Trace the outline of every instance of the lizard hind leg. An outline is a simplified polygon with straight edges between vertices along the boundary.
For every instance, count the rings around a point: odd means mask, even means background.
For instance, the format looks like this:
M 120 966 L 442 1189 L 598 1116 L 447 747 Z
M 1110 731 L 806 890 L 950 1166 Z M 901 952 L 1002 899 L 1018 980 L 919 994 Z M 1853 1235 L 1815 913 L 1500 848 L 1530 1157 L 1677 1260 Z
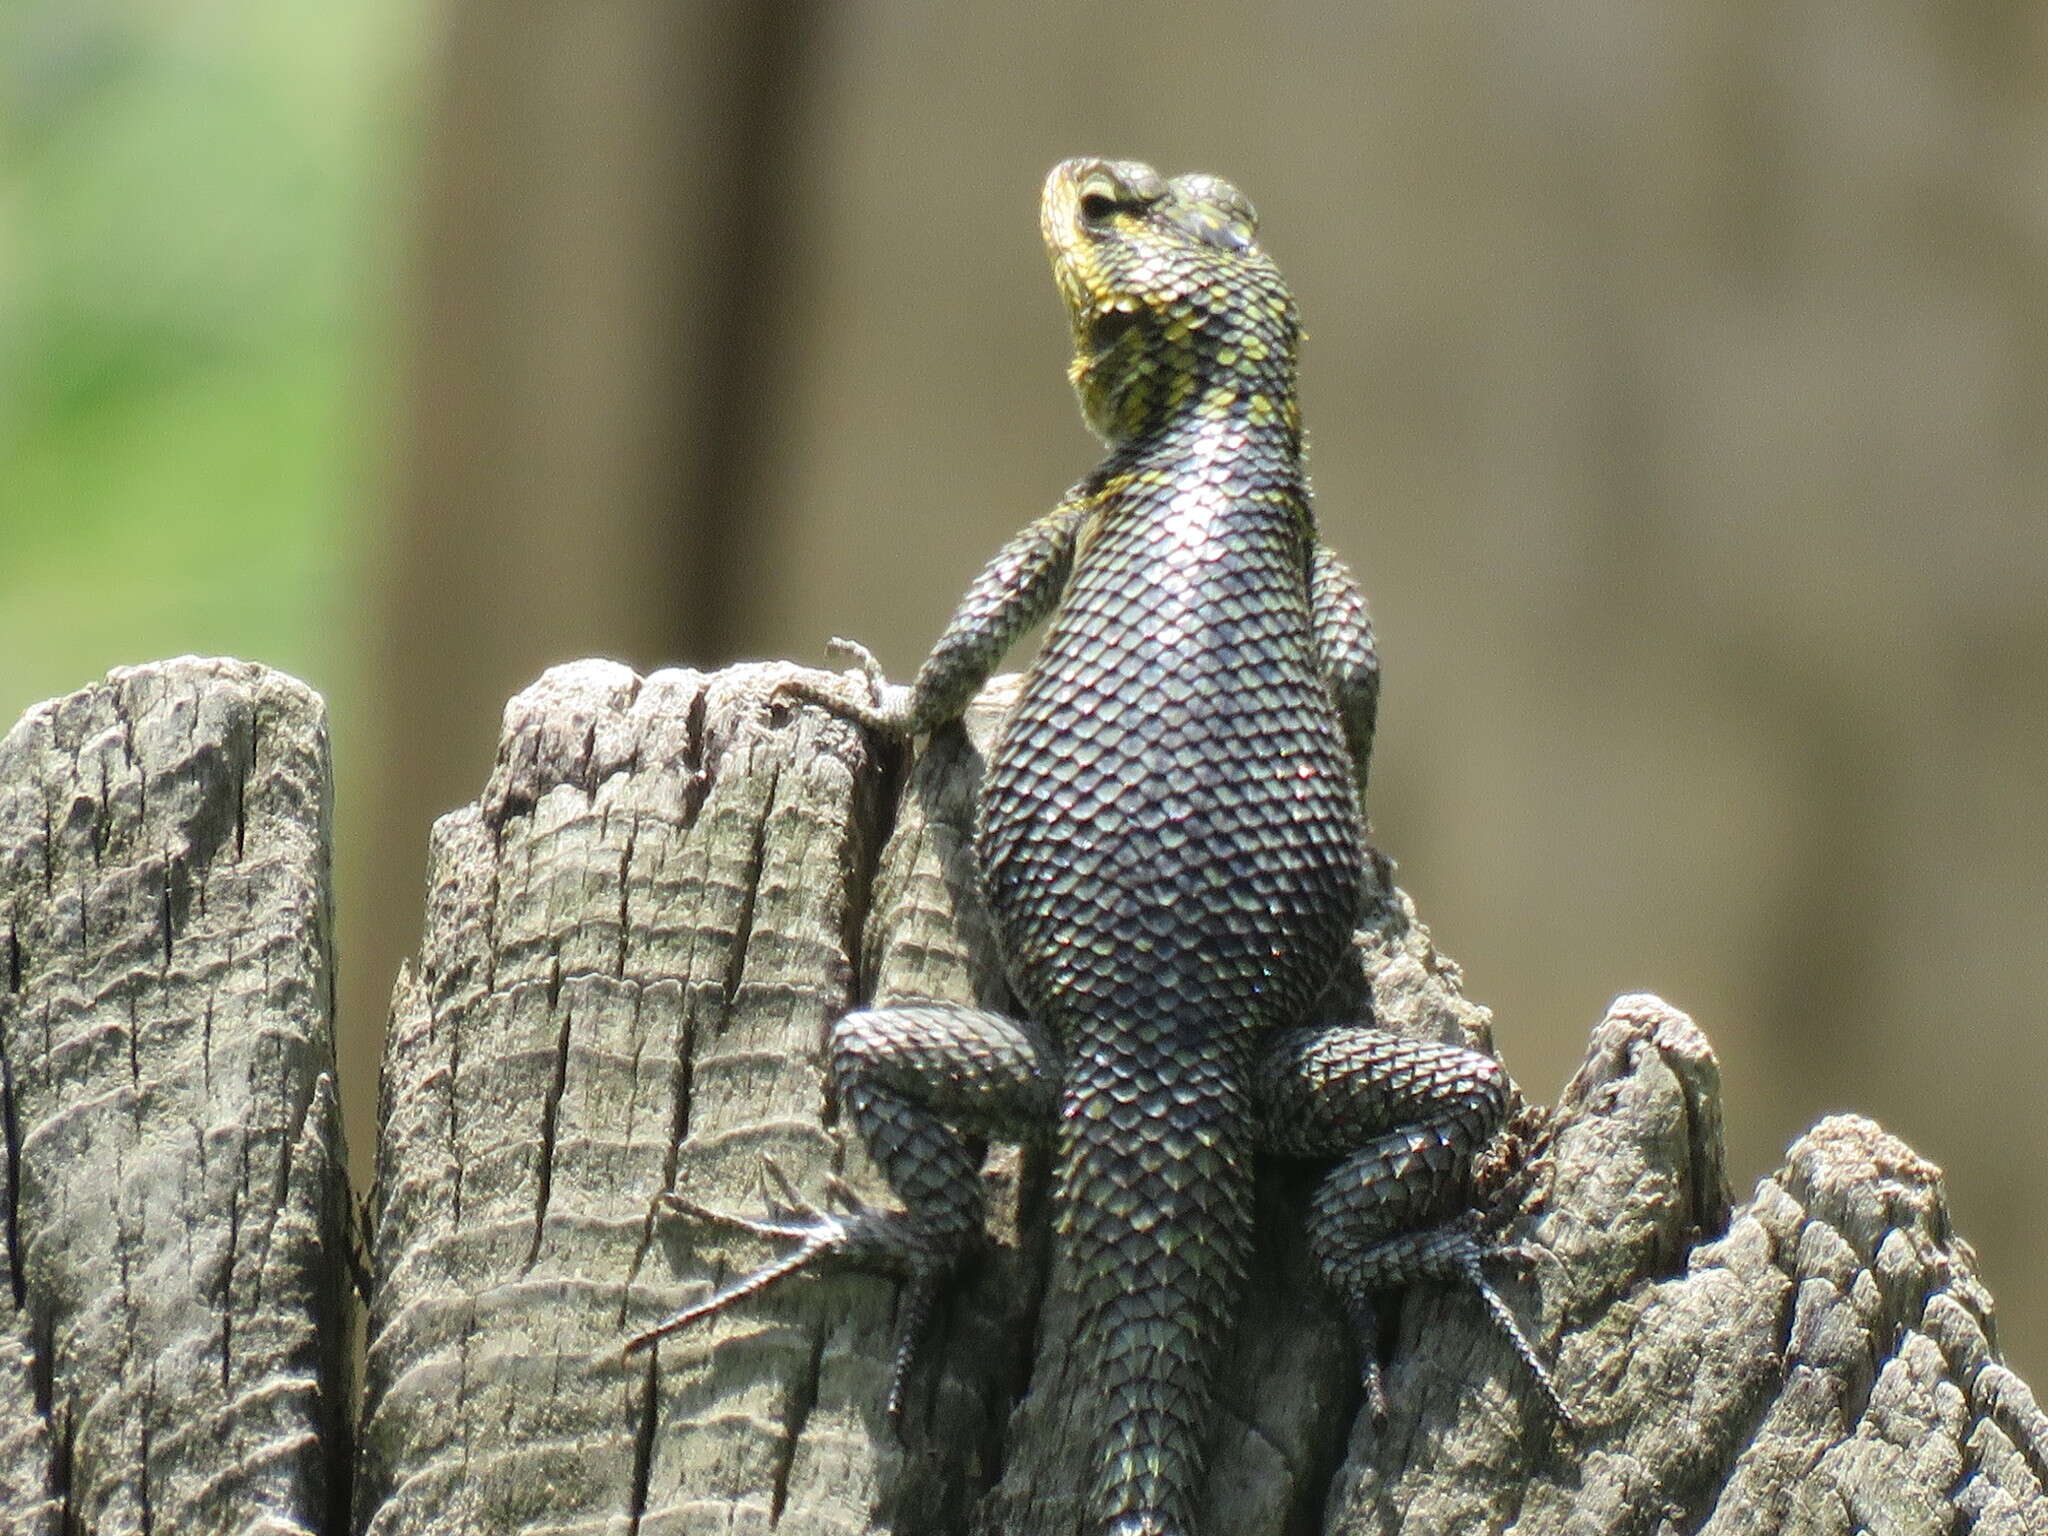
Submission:
M 979 1148 L 969 1137 L 1023 1140 L 1043 1136 L 1053 1123 L 1058 1091 L 1056 1053 L 1036 1025 L 989 1011 L 952 1005 L 910 1005 L 852 1012 L 832 1031 L 831 1070 L 835 1099 L 905 1208 L 894 1210 L 871 1208 L 837 1178 L 828 1188 L 840 1211 L 823 1211 L 797 1195 L 772 1160 L 763 1169 L 781 1192 L 767 1219 L 741 1218 L 669 1192 L 661 1202 L 671 1212 L 791 1246 L 786 1253 L 627 1341 L 629 1353 L 797 1274 L 828 1263 L 897 1274 L 904 1278 L 887 1404 L 890 1420 L 901 1423 L 910 1373 L 937 1296 L 961 1258 L 984 1235 Z
M 1030 1021 L 963 1005 L 919 1004 L 860 1011 L 843 1017 L 833 1033 L 832 1072 L 837 1101 L 903 1206 L 893 1229 L 907 1282 L 898 1310 L 898 1327 L 888 1400 L 889 1417 L 901 1423 L 908 1380 L 938 1294 L 962 1257 L 984 1238 L 984 1202 L 980 1182 L 981 1147 L 972 1138 L 1024 1141 L 1044 1138 L 1055 1121 L 1059 1057 L 1048 1036 Z
M 1258 1081 L 1264 1146 L 1283 1155 L 1342 1158 L 1313 1192 L 1309 1242 L 1327 1283 L 1344 1303 L 1359 1335 L 1364 1391 L 1375 1422 L 1384 1421 L 1387 1404 L 1375 1351 L 1375 1294 L 1419 1282 L 1461 1282 L 1472 1286 L 1528 1371 L 1548 1408 L 1568 1428 L 1573 1422 L 1541 1357 L 1483 1268 L 1494 1259 L 1522 1257 L 1519 1248 L 1488 1249 L 1469 1210 L 1472 1161 L 1505 1120 L 1509 1088 L 1505 1072 L 1493 1058 L 1470 1050 L 1400 1037 L 1364 1026 L 1315 1026 L 1279 1032 L 1262 1061 Z

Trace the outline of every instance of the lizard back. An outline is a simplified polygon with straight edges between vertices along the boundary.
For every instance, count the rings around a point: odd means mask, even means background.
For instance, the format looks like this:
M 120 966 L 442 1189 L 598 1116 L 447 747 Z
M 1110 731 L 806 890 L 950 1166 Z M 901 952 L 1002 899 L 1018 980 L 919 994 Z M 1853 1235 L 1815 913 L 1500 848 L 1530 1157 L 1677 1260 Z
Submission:
M 1214 1371 L 1241 1291 L 1252 1238 L 1252 1166 L 1258 1131 L 1250 1068 L 1265 1031 L 1298 1021 L 1341 957 L 1361 896 L 1361 826 L 1347 741 L 1318 654 L 1310 598 L 1315 551 L 1293 381 L 1298 327 L 1290 294 L 1253 239 L 1253 213 L 1234 188 L 1207 176 L 1166 181 L 1141 164 L 1080 161 L 1055 169 L 1043 203 L 1043 228 L 1075 330 L 1074 381 L 1088 419 L 1112 453 L 1069 500 L 1081 508 L 1072 564 L 1048 636 L 987 767 L 977 847 L 982 883 L 1019 997 L 1061 1045 L 1053 1281 L 1078 1297 L 1102 1395 L 1100 1507 L 1119 1536 L 1185 1531 L 1199 1471 Z
M 1361 835 L 1349 756 L 1312 641 L 1308 591 L 1309 544 L 1299 468 L 1272 427 L 1261 430 L 1235 414 L 1185 424 L 1111 460 L 1086 542 L 1046 640 L 992 758 L 984 784 L 978 862 L 1019 994 L 1075 1053 L 1112 1049 L 1127 1031 L 1146 1022 L 1181 1050 L 1299 1018 L 1340 958 L 1358 904 Z

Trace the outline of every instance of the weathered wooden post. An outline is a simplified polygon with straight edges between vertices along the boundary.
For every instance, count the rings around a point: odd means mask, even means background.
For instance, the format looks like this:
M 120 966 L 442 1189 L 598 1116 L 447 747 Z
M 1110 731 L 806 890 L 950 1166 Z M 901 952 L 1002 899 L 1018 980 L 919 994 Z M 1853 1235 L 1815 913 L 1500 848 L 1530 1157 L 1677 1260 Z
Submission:
M 331 1533 L 345 1524 L 348 1486 L 346 1194 L 334 1093 L 328 879 L 329 764 L 322 701 L 298 682 L 249 663 L 187 659 L 115 672 L 105 682 L 31 710 L 0 745 L 0 1078 L 4 1108 L 11 1325 L 0 1338 L 0 1530 L 30 1536 L 131 1531 Z
M 965 851 L 979 752 L 1005 701 L 998 685 L 967 723 L 906 765 L 825 713 L 772 698 L 780 665 L 648 675 L 593 661 L 553 670 L 509 705 L 498 764 L 478 801 L 436 825 L 426 935 L 396 990 L 383 1079 L 362 1402 L 341 1367 L 344 1207 L 328 1068 L 324 751 L 317 699 L 283 677 L 235 662 L 142 667 L 31 713 L 0 750 L 0 1001 L 14 1326 L 0 1343 L 0 1531 L 567 1532 L 1079 1533 L 1080 1452 L 1063 1434 L 1065 1298 L 1042 1296 L 1042 1170 L 1033 1156 L 995 1156 L 988 1175 L 1005 1237 L 953 1304 L 900 1443 L 881 1416 L 893 1291 L 882 1279 L 843 1274 L 796 1283 L 624 1362 L 624 1335 L 757 1255 L 743 1240 L 654 1218 L 651 1197 L 673 1183 L 712 1205 L 754 1206 L 765 1151 L 814 1199 L 830 1172 L 883 1195 L 825 1098 L 821 1053 L 831 1020 L 860 997 L 1003 1000 Z M 1969 1249 L 1950 1234 L 1938 1171 L 1865 1120 L 1822 1121 L 1741 1207 L 1723 1189 L 1716 1064 L 1692 1022 L 1651 996 L 1618 999 L 1557 1108 L 1524 1112 L 1515 1154 L 1487 1169 L 1489 1193 L 1535 1253 L 1510 1295 L 1552 1353 L 1583 1432 L 1557 1433 L 1470 1296 L 1416 1292 L 1402 1304 L 1384 1429 L 1360 1418 L 1351 1344 L 1307 1281 L 1290 1214 L 1301 1184 L 1279 1168 L 1264 1178 L 1260 1271 L 1225 1382 L 1206 1536 L 1451 1532 L 2048 1532 L 2048 1419 L 1997 1357 Z M 1329 1007 L 1437 1038 L 1489 1043 L 1489 1025 L 1381 865 L 1381 888 Z M 356 1424 L 353 1517 L 338 1470 Z

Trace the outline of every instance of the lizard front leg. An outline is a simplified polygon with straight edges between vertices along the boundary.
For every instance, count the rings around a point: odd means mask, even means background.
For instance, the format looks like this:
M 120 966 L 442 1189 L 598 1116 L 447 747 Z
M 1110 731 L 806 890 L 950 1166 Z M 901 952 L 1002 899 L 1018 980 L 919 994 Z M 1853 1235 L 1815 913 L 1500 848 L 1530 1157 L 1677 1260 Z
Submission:
M 983 1236 L 984 1216 L 978 1154 L 968 1136 L 1014 1141 L 1041 1139 L 1054 1125 L 1059 1079 L 1056 1053 L 1045 1034 L 1029 1022 L 966 1006 L 918 1005 L 858 1011 L 841 1019 L 832 1032 L 831 1075 L 837 1100 L 905 1208 L 899 1211 L 869 1209 L 842 1192 L 848 1214 L 826 1213 L 799 1203 L 768 1221 L 737 1217 L 671 1194 L 663 1202 L 672 1211 L 792 1244 L 791 1251 L 634 1337 L 626 1346 L 629 1353 L 797 1273 L 829 1260 L 899 1274 L 905 1281 L 887 1407 L 892 1421 L 901 1418 L 908 1375 L 938 1290 L 962 1257 Z
M 1325 1280 L 1343 1302 L 1359 1336 L 1368 1406 L 1378 1422 L 1387 1408 L 1376 1355 L 1374 1294 L 1421 1281 L 1455 1281 L 1475 1288 L 1561 1423 L 1573 1422 L 1540 1355 L 1482 1269 L 1487 1261 L 1516 1251 L 1487 1247 L 1469 1211 L 1472 1161 L 1505 1121 L 1509 1091 L 1507 1074 L 1493 1058 L 1478 1052 L 1399 1036 L 1362 1025 L 1292 1028 L 1274 1034 L 1255 1077 L 1265 1149 L 1286 1156 L 1340 1159 L 1311 1197 L 1308 1240 Z
M 1316 544 L 1309 579 L 1312 628 L 1323 672 L 1339 715 L 1352 761 L 1355 786 L 1363 802 L 1375 732 L 1380 683 L 1375 640 L 1366 597 L 1353 575 L 1326 545 Z
M 882 735 L 922 735 L 960 716 L 1012 644 L 1055 606 L 1070 574 L 1081 526 L 1093 500 L 1092 481 L 1084 481 L 1068 493 L 1057 507 L 1016 534 L 978 575 L 920 668 L 906 699 L 896 706 L 853 700 L 832 689 L 795 679 L 780 686 L 782 695 L 811 701 Z M 860 647 L 834 642 L 865 660 L 871 683 L 879 688 L 879 669 Z

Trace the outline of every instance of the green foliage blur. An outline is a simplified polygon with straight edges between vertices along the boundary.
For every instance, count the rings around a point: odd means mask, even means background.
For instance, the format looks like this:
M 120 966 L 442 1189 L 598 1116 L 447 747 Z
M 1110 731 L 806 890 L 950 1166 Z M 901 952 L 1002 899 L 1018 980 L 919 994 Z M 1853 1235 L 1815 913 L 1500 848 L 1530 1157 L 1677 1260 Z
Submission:
M 417 134 L 419 69 L 430 21 L 416 0 L 231 0 L 171 5 L 115 0 L 15 0 L 0 9 L 0 730 L 32 702 L 85 685 L 113 665 L 190 650 L 269 661 L 324 688 L 350 687 L 354 636 L 347 600 L 366 536 L 390 423 L 395 265 Z

